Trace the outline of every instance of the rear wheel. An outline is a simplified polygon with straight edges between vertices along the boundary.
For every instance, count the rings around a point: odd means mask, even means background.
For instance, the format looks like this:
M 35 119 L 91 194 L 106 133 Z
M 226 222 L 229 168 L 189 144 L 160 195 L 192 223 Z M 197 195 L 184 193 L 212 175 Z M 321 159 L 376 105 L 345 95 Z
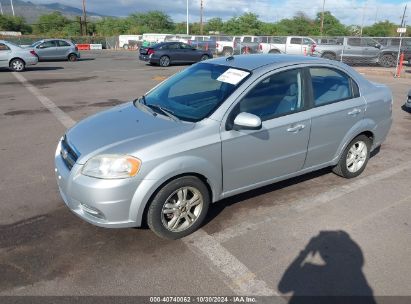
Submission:
M 280 54 L 280 51 L 275 49 L 273 49 L 268 52 L 271 54 Z
M 160 57 L 160 62 L 159 60 L 160 66 L 164 67 L 168 67 L 170 64 L 170 58 L 167 56 L 164 56 Z
M 124 50 L 128 50 L 129 49 L 129 45 L 128 44 L 124 44 L 123 47 Z
M 25 64 L 23 60 L 19 59 L 14 59 L 9 63 L 11 64 L 9 66 L 11 70 L 17 72 L 21 72 L 25 70 Z
M 77 55 L 72 53 L 72 55 L 71 53 L 68 57 L 68 61 L 73 62 L 77 61 L 78 59 Z
M 223 52 L 223 56 L 228 57 L 228 56 L 232 56 L 233 55 L 233 51 L 231 49 L 227 48 L 228 49 L 224 49 Z
M 379 59 L 379 64 L 383 67 L 392 67 L 396 65 L 396 61 L 394 57 L 390 54 L 383 54 Z
M 200 61 L 208 60 L 209 58 L 209 56 L 207 55 L 202 55 L 200 59 Z
M 323 58 L 331 60 L 336 60 L 336 55 L 331 53 L 326 53 L 322 55 L 322 59 Z
M 147 222 L 150 229 L 160 237 L 170 239 L 178 239 L 190 234 L 200 227 L 207 213 L 210 201 L 208 189 L 201 180 L 193 176 L 184 176 L 171 181 L 162 188 L 155 196 L 151 202 L 147 214 Z
M 333 172 L 343 177 L 347 178 L 351 178 L 359 176 L 364 170 L 368 162 L 370 156 L 371 140 L 367 136 L 363 135 L 359 135 L 351 141 L 344 151 L 338 164 L 333 168 Z

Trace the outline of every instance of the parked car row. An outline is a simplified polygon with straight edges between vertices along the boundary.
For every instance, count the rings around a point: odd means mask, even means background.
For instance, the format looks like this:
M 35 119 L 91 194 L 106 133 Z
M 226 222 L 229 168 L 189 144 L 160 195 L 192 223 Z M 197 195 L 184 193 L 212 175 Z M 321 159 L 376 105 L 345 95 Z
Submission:
M 354 63 L 378 64 L 384 67 L 392 67 L 396 65 L 399 47 L 399 38 L 385 38 L 378 41 L 368 37 L 342 37 L 328 43 L 313 45 L 312 50 L 312 55 L 328 59 L 341 61 L 353 64 Z M 402 43 L 401 52 L 404 53 L 404 60 L 411 61 L 411 40 L 403 40 Z
M 77 61 L 80 57 L 80 53 L 74 43 L 69 40 L 61 39 L 47 39 L 38 41 L 27 47 L 22 47 L 11 42 L 3 40 L 0 40 L 0 68 L 8 68 L 16 72 L 20 72 L 25 70 L 26 66 L 35 65 L 40 61 L 55 60 L 60 60 Z

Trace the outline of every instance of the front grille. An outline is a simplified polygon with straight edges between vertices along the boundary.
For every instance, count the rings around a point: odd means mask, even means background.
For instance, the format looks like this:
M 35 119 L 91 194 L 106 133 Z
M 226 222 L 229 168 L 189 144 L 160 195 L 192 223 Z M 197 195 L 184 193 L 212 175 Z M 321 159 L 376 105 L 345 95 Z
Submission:
M 75 152 L 74 149 L 69 146 L 66 136 L 65 135 L 63 139 L 61 142 L 61 149 L 60 154 L 65 164 L 70 171 L 76 162 L 79 156 L 78 153 Z

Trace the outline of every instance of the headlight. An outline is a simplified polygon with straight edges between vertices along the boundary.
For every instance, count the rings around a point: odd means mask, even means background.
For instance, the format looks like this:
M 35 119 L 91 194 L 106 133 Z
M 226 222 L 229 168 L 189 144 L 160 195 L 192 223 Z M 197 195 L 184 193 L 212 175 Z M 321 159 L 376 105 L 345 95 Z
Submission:
M 82 170 L 82 174 L 87 176 L 104 179 L 118 179 L 131 177 L 135 176 L 138 172 L 140 168 L 141 164 L 140 160 L 131 156 L 123 155 L 99 155 L 88 160 L 84 166 Z

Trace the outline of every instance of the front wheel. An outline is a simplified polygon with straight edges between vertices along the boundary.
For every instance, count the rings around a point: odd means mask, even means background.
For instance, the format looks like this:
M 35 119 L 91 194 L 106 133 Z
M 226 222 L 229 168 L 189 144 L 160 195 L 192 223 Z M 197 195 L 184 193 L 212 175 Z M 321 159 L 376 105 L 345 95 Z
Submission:
M 396 65 L 396 61 L 394 57 L 395 56 L 393 56 L 389 54 L 384 54 L 386 55 L 382 55 L 379 60 L 379 64 L 383 67 L 389 68 L 390 67 L 394 67 Z
M 371 140 L 367 136 L 363 135 L 359 135 L 351 141 L 344 151 L 338 164 L 333 168 L 333 172 L 343 177 L 348 178 L 353 178 L 359 176 L 364 170 L 368 162 L 370 156 Z
M 9 66 L 12 71 L 17 72 L 21 72 L 25 70 L 25 64 L 23 60 L 19 59 L 15 59 L 10 62 L 10 66 Z
M 147 223 L 151 230 L 160 237 L 168 239 L 179 239 L 192 233 L 200 227 L 207 213 L 210 201 L 209 191 L 203 182 L 197 178 L 192 176 L 185 176 L 171 181 L 162 188 L 155 196 L 152 200 L 147 213 Z
M 160 59 L 159 64 L 160 62 L 160 66 L 164 67 L 168 67 L 170 64 L 170 58 L 167 56 L 162 56 Z

